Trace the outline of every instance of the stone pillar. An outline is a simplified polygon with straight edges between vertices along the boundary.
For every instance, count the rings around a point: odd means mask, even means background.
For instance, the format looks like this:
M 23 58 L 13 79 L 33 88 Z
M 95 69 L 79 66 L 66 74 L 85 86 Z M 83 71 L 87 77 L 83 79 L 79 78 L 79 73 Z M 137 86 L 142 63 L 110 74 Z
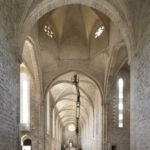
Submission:
M 3 149 L 12 150 L 18 150 L 19 148 L 19 124 L 20 104 L 19 106 L 20 101 L 19 97 L 20 93 L 20 88 L 19 81 L 20 77 L 19 70 L 19 63 L 16 63 L 15 59 L 13 55 L 13 54 L 7 52 L 5 42 L 6 39 L 0 39 L 0 142 L 0 149 L 5 150 Z
M 131 68 L 131 150 L 149 150 L 150 148 L 150 96 L 150 27 L 149 29 L 150 23 L 150 16 L 149 3 L 150 5 L 149 0 L 144 0 L 142 4 L 139 4 L 139 9 L 136 15 L 138 16 L 135 23 L 135 29 L 136 39 L 137 44 L 132 57 Z
M 13 2 L 15 1 L 11 1 L 7 2 L 2 0 L 0 2 L 0 149 L 3 150 L 19 150 L 20 148 L 19 131 L 19 125 L 20 119 L 19 121 L 20 115 L 19 117 L 20 111 L 20 95 L 20 83 L 19 85 L 20 77 L 19 63 L 16 59 L 15 52 L 17 51 L 19 54 L 15 40 L 15 14 Z
M 150 48 L 150 41 L 147 47 L 140 53 L 136 56 L 135 55 L 134 60 L 131 66 L 131 150 L 149 150 L 150 148 L 150 141 L 149 143 L 150 135 L 150 51 L 149 46 Z

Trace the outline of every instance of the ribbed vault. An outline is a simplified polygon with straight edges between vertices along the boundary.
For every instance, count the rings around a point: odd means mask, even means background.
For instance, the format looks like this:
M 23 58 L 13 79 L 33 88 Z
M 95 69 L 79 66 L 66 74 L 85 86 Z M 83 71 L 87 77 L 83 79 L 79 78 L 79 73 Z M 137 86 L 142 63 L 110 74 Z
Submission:
M 56 42 L 59 48 L 57 57 L 58 57 L 63 60 L 70 59 L 75 59 L 86 60 L 95 55 L 98 51 L 102 51 L 107 48 L 108 44 L 109 26 L 109 20 L 106 16 L 101 13 L 97 13 L 96 11 L 89 7 L 82 5 L 67 5 L 54 10 L 53 11 L 48 13 L 42 17 L 39 21 L 39 31 L 40 41 L 41 45 L 48 40 L 42 40 L 47 38 L 46 37 L 43 30 L 44 25 L 49 25 L 54 33 L 54 35 L 53 39 L 49 39 L 48 41 L 54 41 Z M 97 31 L 100 26 L 104 26 L 105 28 L 104 33 L 103 33 L 101 38 L 95 40 L 94 36 L 96 31 Z M 95 49 L 94 45 L 98 45 L 99 49 Z
M 70 123 L 76 124 L 76 106 L 77 94 L 75 86 L 73 83 L 73 78 L 74 74 L 77 74 L 79 77 L 79 88 L 81 96 L 81 101 L 80 122 L 80 126 L 82 127 L 88 122 L 89 116 L 94 115 L 94 109 L 96 105 L 96 104 L 101 103 L 101 100 L 100 93 L 99 89 L 94 81 L 88 77 L 80 73 L 76 72 L 69 72 L 59 77 L 50 85 L 50 89 L 49 90 L 51 94 L 51 96 L 53 100 L 52 111 L 57 110 L 55 117 L 58 121 L 62 123 L 63 126 L 65 126 Z M 100 97 L 97 97 L 97 93 L 99 93 L 98 96 Z

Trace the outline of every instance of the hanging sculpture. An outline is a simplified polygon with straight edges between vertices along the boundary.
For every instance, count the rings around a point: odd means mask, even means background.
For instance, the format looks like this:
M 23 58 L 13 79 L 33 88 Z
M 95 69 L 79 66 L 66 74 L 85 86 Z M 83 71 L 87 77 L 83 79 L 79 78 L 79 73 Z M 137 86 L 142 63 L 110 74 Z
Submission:
M 79 146 L 78 145 L 78 141 L 79 131 L 79 127 L 80 113 L 80 96 L 79 83 L 79 79 L 77 75 L 76 73 L 74 76 L 73 84 L 75 85 L 77 93 L 76 109 L 76 129 L 77 143 L 77 150 Z

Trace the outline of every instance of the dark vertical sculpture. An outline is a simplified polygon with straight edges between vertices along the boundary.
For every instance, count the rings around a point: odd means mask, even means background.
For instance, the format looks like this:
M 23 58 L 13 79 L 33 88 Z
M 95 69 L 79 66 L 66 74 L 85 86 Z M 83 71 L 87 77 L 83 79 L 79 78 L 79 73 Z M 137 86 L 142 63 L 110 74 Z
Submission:
M 79 130 L 79 126 L 80 112 L 80 95 L 79 84 L 79 80 L 77 74 L 75 74 L 74 77 L 73 83 L 76 87 L 77 95 L 76 108 L 76 129 L 77 143 L 77 149 L 79 149 L 78 142 Z

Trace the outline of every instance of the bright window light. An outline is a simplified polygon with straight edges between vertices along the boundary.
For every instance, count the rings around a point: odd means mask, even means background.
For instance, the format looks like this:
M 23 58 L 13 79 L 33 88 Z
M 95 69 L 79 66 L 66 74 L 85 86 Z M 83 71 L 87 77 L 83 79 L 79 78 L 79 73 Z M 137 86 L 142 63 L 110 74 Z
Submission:
M 47 23 L 45 26 L 44 24 L 44 31 L 47 35 L 48 36 L 51 38 L 53 38 L 54 34 L 54 33 L 51 28 Z
M 68 126 L 68 130 L 72 132 L 75 131 L 75 126 L 76 125 L 72 124 Z
M 118 96 L 119 100 L 118 107 L 118 113 L 119 111 L 118 115 L 119 125 L 118 123 L 119 128 L 123 128 L 123 87 L 124 85 L 123 80 L 121 77 L 118 81 Z
M 23 98 L 23 113 L 22 111 L 23 115 L 23 120 L 22 120 L 24 124 L 28 124 L 29 122 L 29 110 L 28 112 L 29 108 L 29 84 L 27 80 L 23 79 L 23 87 L 22 91 L 23 95 L 22 100 Z
M 104 30 L 104 26 L 100 26 L 95 33 L 95 39 L 99 37 L 100 37 Z
M 119 114 L 119 119 L 120 121 L 123 120 L 123 114 Z
M 29 130 L 30 122 L 30 81 L 27 74 L 23 72 L 21 72 L 20 77 L 20 122 L 22 126 L 20 126 L 24 129 L 22 130 Z
M 31 150 L 31 146 L 23 146 L 23 150 Z
M 123 98 L 123 79 L 121 77 L 119 80 L 119 98 Z
M 123 123 L 119 123 L 119 128 L 123 128 Z
M 118 109 L 122 111 L 123 109 L 123 104 L 121 103 L 119 103 Z

